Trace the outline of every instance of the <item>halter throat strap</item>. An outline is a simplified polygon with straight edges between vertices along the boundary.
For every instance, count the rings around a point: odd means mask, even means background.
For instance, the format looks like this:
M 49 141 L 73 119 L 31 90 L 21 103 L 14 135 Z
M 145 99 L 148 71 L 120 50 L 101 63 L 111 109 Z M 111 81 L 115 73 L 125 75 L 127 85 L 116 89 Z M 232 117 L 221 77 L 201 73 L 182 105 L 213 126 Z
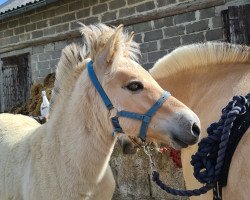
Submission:
M 153 116 L 156 112 L 161 106 L 168 98 L 168 97 L 172 95 L 168 92 L 166 90 L 162 95 L 154 104 L 145 114 L 141 114 L 127 111 L 118 111 L 116 116 L 112 117 L 111 119 L 112 125 L 113 123 L 114 130 L 112 134 L 114 136 L 117 132 L 120 133 L 124 133 L 119 123 L 119 119 L 117 118 L 122 117 L 129 118 L 142 121 L 141 127 L 140 129 L 139 138 L 144 142 L 146 139 L 146 135 L 148 127 L 149 124 Z M 112 110 L 114 107 L 103 88 L 97 78 L 93 68 L 93 62 L 91 61 L 87 63 L 87 68 L 89 76 L 92 82 L 102 99 L 108 110 Z

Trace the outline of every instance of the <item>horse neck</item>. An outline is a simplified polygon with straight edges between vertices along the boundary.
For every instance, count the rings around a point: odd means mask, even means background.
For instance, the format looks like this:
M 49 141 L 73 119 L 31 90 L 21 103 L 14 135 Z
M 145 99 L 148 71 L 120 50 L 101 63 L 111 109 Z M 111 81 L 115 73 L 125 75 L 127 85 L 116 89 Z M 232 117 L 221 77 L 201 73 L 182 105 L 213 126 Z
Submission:
M 115 144 L 115 140 L 111 135 L 110 122 L 108 117 L 104 118 L 108 111 L 99 97 L 95 96 L 97 94 L 91 84 L 89 79 L 85 76 L 84 78 L 79 78 L 78 82 L 81 82 L 73 90 L 72 94 L 63 100 L 55 108 L 48 123 L 48 130 L 52 130 L 51 133 L 60 143 L 60 159 L 62 159 L 62 163 L 68 162 L 66 167 L 77 168 L 84 177 L 85 181 L 90 175 L 91 181 L 95 180 L 97 181 L 103 176 Z
M 222 108 L 225 107 L 234 95 L 246 95 L 250 90 L 250 69 L 248 64 L 248 66 L 241 64 L 235 64 L 233 65 L 228 65 L 212 66 L 210 70 L 199 69 L 187 71 L 182 73 L 178 73 L 173 76 L 171 76 L 159 81 L 161 85 L 167 86 L 171 93 L 177 98 L 184 103 L 196 113 L 200 119 L 202 128 L 201 133 L 201 137 L 207 136 L 206 129 L 211 123 L 219 120 Z M 190 164 L 191 156 L 197 151 L 198 145 L 194 145 L 182 150 L 181 154 L 184 178 L 188 189 L 192 189 L 200 187 L 202 185 L 193 177 L 193 169 Z M 209 193 L 203 196 L 204 199 L 212 199 L 212 195 L 210 191 Z M 197 199 L 194 197 L 190 199 Z M 196 198 L 200 200 L 200 197 Z
M 199 117 L 201 121 L 202 129 L 202 134 L 206 134 L 206 129 L 213 121 L 219 120 L 221 113 L 222 108 L 231 100 L 234 95 L 246 95 L 250 90 L 250 84 L 248 84 L 250 79 L 249 72 L 249 64 L 228 64 L 229 65 L 224 65 L 208 67 L 206 69 L 202 68 L 196 68 L 194 71 L 190 70 L 179 73 L 167 78 L 165 80 L 160 80 L 160 84 L 166 85 L 173 95 L 174 96 L 184 103 L 196 113 Z

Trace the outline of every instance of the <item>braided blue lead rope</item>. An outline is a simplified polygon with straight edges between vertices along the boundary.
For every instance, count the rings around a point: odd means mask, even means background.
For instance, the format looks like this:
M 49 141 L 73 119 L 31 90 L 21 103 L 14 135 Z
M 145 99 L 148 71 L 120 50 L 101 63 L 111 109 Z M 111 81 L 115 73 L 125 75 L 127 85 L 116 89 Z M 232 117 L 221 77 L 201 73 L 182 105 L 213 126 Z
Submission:
M 197 196 L 205 193 L 214 187 L 217 181 L 219 180 L 226 152 L 227 144 L 229 140 L 230 132 L 236 117 L 245 113 L 248 105 L 247 102 L 247 98 L 242 96 L 235 96 L 229 103 L 222 111 L 222 115 L 220 120 L 216 123 L 211 124 L 207 131 L 208 133 L 208 137 L 202 139 L 198 145 L 198 150 L 196 154 L 192 156 L 191 164 L 193 165 L 194 169 L 194 175 L 198 181 L 205 184 L 204 186 L 198 189 L 190 190 L 180 190 L 174 189 L 166 185 L 160 180 L 159 173 L 155 170 L 153 170 L 153 181 L 162 189 L 169 193 L 174 195 L 185 196 Z

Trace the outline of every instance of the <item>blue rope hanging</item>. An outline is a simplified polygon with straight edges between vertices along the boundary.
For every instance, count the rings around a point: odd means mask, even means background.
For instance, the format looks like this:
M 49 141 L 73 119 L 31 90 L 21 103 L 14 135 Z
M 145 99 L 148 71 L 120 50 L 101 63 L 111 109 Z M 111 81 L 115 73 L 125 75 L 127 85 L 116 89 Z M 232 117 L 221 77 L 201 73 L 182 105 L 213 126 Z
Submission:
M 227 145 L 232 127 L 235 120 L 238 116 L 244 114 L 248 107 L 248 103 L 247 97 L 241 96 L 234 96 L 227 106 L 222 110 L 222 114 L 221 118 L 218 122 L 211 124 L 207 130 L 208 136 L 200 141 L 198 145 L 198 151 L 192 157 L 191 163 L 194 168 L 194 175 L 197 180 L 205 185 L 199 189 L 189 190 L 180 190 L 174 189 L 166 185 L 160 180 L 159 174 L 154 168 L 152 173 L 153 177 L 153 181 L 162 189 L 169 193 L 174 195 L 185 196 L 198 196 L 204 194 L 215 186 L 220 177 L 226 151 Z M 153 165 L 153 162 L 150 163 Z

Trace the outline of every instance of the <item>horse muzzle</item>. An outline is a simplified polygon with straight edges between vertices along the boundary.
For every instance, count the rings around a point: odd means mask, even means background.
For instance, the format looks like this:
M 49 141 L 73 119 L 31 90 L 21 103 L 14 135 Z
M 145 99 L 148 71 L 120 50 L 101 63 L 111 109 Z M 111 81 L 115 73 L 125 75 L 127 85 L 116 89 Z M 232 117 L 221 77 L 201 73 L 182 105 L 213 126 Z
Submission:
M 166 128 L 170 138 L 173 147 L 179 149 L 181 148 L 185 148 L 198 142 L 200 133 L 200 123 L 199 119 L 195 113 L 188 109 L 182 109 L 180 110 L 175 112 L 171 118 L 171 119 L 166 122 Z

